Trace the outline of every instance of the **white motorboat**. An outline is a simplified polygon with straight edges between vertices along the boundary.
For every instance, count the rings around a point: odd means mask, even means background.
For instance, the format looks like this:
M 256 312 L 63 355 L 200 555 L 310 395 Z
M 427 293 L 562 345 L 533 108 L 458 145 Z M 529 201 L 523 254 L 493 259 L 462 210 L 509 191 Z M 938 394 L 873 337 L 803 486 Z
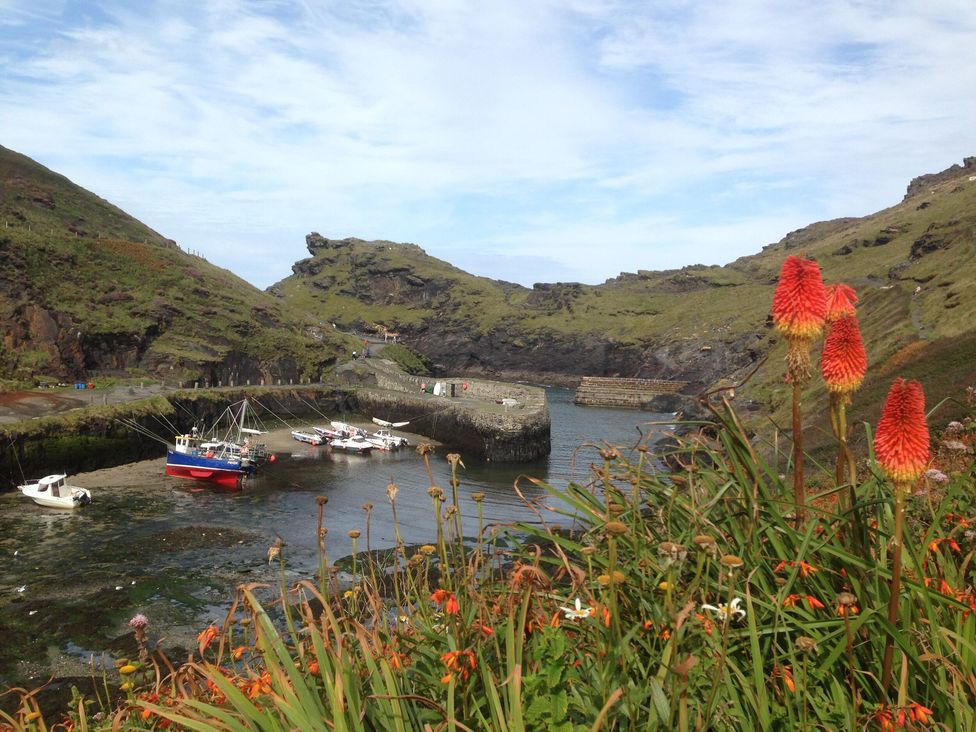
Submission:
M 331 440 L 329 444 L 334 449 L 342 450 L 347 452 L 363 454 L 369 453 L 375 446 L 359 434 L 346 438 L 338 438 Z
M 69 485 L 65 474 L 54 474 L 42 478 L 35 482 L 18 486 L 20 491 L 39 505 L 54 508 L 72 509 L 78 506 L 91 503 L 91 492 L 87 489 Z
M 325 438 L 321 435 L 314 432 L 309 432 L 297 430 L 293 430 L 291 433 L 295 440 L 315 446 L 319 446 L 325 443 Z
M 379 429 L 365 439 L 377 448 L 383 450 L 395 450 L 405 446 L 409 445 L 409 441 L 406 437 L 395 435 L 388 429 Z

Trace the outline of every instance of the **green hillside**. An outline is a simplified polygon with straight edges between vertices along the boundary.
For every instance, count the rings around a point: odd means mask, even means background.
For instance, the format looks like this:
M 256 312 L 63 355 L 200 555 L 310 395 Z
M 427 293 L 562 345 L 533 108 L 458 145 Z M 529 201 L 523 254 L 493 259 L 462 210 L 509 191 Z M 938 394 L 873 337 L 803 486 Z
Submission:
M 384 327 L 401 333 L 407 344 L 447 370 L 572 379 L 581 375 L 636 376 L 690 380 L 695 390 L 718 381 L 736 382 L 766 355 L 767 361 L 739 394 L 747 412 L 768 425 L 785 424 L 787 392 L 783 384 L 783 350 L 767 320 L 778 272 L 786 255 L 803 253 L 818 260 L 827 283 L 844 282 L 856 288 L 860 296 L 859 312 L 871 364 L 862 402 L 873 407 L 853 410 L 854 419 L 869 416 L 895 373 L 923 378 L 932 404 L 976 382 L 974 313 L 976 302 L 966 297 L 967 286 L 976 282 L 976 170 L 976 158 L 968 158 L 965 165 L 914 180 L 904 201 L 870 216 L 821 222 L 791 233 L 779 242 L 725 266 L 691 266 L 671 271 L 626 273 L 599 286 L 565 283 L 525 287 L 472 276 L 407 244 L 328 239 L 314 233 L 307 237 L 311 257 L 294 265 L 294 274 L 271 289 L 319 318 L 362 329 Z M 809 397 L 822 404 L 823 392 L 811 384 Z
M 7 324 L 0 346 L 0 379 L 26 382 L 39 376 L 76 379 L 107 373 L 138 373 L 182 380 L 214 381 L 317 378 L 343 348 L 332 333 L 320 331 L 314 322 L 289 305 L 257 289 L 231 273 L 187 252 L 115 207 L 24 156 L 0 147 L 0 315 Z

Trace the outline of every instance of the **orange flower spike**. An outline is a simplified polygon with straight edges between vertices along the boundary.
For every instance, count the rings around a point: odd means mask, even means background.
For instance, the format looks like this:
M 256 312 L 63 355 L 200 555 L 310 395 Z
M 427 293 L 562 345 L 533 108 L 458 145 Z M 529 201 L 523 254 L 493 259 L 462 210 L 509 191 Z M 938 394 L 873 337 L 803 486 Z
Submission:
M 448 598 L 445 607 L 445 613 L 453 615 L 459 613 L 459 604 L 454 594 L 451 594 Z
M 821 358 L 821 373 L 828 391 L 834 394 L 849 395 L 860 387 L 867 369 L 866 351 L 856 317 L 845 315 L 833 322 L 824 341 Z
M 198 641 L 201 653 L 204 649 L 208 648 L 219 633 L 219 631 L 216 625 L 211 624 L 211 625 L 199 634 L 198 635 Z
M 834 321 L 846 315 L 855 315 L 854 303 L 858 301 L 857 295 L 854 289 L 847 285 L 843 284 L 825 286 L 826 300 L 826 320 L 830 322 Z
M 783 680 L 784 685 L 788 691 L 795 692 L 795 683 L 792 674 L 791 667 L 787 665 L 783 666 L 774 663 L 770 676 L 772 680 L 779 678 Z
M 909 705 L 909 715 L 912 721 L 919 722 L 922 724 L 928 724 L 932 715 L 935 713 L 930 709 L 916 702 L 914 702 Z
M 772 315 L 775 326 L 786 338 L 810 341 L 819 335 L 824 325 L 827 311 L 827 298 L 819 266 L 816 261 L 791 256 L 786 258 L 781 270 L 779 281 L 774 293 L 772 308 Z
M 443 605 L 445 602 L 450 597 L 450 593 L 443 589 L 438 589 L 432 593 L 430 597 L 431 601 L 439 605 Z
M 824 603 L 817 598 L 808 594 L 805 598 L 810 609 L 810 610 L 821 609 L 825 607 Z
M 926 468 L 930 456 L 929 433 L 926 421 L 924 394 L 920 383 L 899 378 L 892 385 L 882 411 L 874 439 L 874 446 L 877 459 L 894 483 L 912 483 L 920 477 Z

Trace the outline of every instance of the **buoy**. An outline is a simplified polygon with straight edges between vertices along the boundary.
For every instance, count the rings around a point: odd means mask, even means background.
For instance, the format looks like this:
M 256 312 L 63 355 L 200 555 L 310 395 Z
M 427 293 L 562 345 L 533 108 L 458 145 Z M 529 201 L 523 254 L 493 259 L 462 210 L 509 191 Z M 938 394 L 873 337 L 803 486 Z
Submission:
M 276 456 L 275 454 L 271 454 L 269 458 L 269 462 L 273 462 L 272 463 L 276 461 Z

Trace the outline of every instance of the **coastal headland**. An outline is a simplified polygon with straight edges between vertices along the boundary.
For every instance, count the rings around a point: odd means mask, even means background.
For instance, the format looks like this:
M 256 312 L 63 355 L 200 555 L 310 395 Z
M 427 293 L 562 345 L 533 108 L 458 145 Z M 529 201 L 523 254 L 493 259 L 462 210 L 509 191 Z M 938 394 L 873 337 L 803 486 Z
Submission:
M 171 441 L 174 433 L 215 422 L 227 405 L 246 397 L 254 403 L 255 412 L 269 429 L 306 426 L 331 418 L 355 414 L 395 421 L 410 421 L 409 431 L 440 443 L 468 458 L 496 462 L 528 462 L 550 454 L 550 418 L 544 388 L 477 379 L 430 379 L 405 375 L 393 362 L 371 359 L 348 363 L 337 370 L 335 380 L 321 384 L 163 391 L 157 386 L 132 386 L 113 390 L 111 399 L 97 391 L 87 394 L 89 405 L 62 395 L 53 401 L 37 397 L 20 399 L 23 419 L 11 422 L 17 411 L 11 410 L 0 430 L 0 490 L 11 489 L 28 476 L 59 471 L 71 473 L 94 470 L 160 456 L 159 438 Z M 436 395 L 427 390 L 427 382 L 438 386 Z

